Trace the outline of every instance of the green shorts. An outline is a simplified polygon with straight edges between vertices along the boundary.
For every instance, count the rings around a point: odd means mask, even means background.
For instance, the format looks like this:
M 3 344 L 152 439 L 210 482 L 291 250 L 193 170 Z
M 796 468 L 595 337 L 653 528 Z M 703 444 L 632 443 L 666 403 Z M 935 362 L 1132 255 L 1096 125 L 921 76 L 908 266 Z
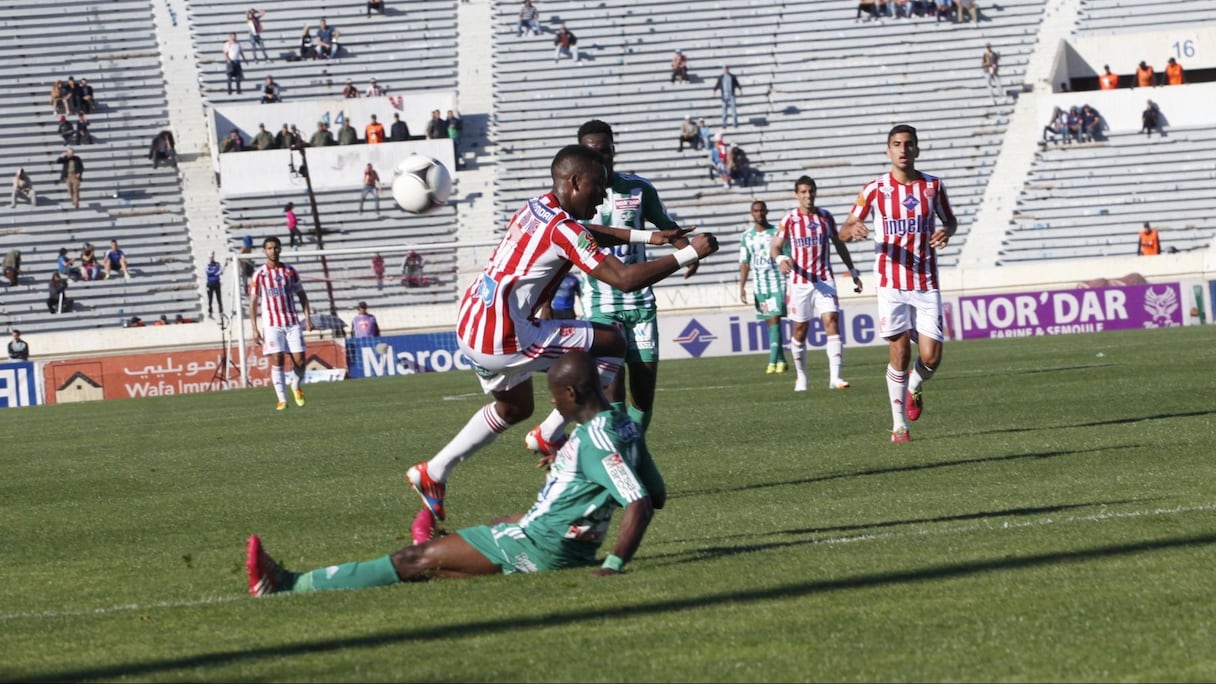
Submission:
M 773 293 L 756 294 L 754 301 L 757 319 L 761 319 L 766 320 L 773 317 L 785 317 L 787 312 L 784 292 L 777 292 Z
M 657 309 L 639 309 L 593 314 L 587 319 L 592 322 L 616 326 L 621 329 L 625 336 L 628 348 L 625 358 L 626 362 L 639 362 L 650 363 L 659 361 L 659 343 L 657 323 Z
M 492 526 L 477 526 L 458 530 L 457 534 L 489 560 L 503 568 L 503 574 L 530 573 L 558 569 L 578 565 L 593 564 L 593 560 L 587 563 L 579 563 L 556 556 L 537 547 L 516 523 L 502 523 Z

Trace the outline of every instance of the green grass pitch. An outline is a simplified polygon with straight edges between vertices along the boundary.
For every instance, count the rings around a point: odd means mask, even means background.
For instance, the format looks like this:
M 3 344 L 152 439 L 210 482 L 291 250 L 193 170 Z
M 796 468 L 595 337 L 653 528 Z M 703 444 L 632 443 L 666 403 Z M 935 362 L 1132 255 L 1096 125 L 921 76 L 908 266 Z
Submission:
M 926 409 L 907 446 L 889 444 L 884 348 L 846 349 L 847 392 L 829 391 L 823 352 L 809 352 L 811 392 L 792 393 L 793 375 L 764 375 L 765 356 L 664 362 L 650 442 L 671 493 L 626 575 L 596 580 L 585 570 L 396 586 L 374 590 L 250 599 L 243 572 L 243 540 L 256 531 L 279 560 L 296 570 L 376 557 L 406 544 L 418 501 L 400 480 L 407 466 L 431 456 L 485 401 L 471 372 L 312 385 L 306 408 L 276 412 L 270 389 L 7 410 L 1 414 L 0 681 L 1211 681 L 1216 679 L 1216 345 L 1209 327 L 948 344 L 941 372 L 926 387 Z M 450 483 L 448 530 L 528 507 L 542 478 L 521 446 L 526 426 L 518 426 L 458 468 Z M 550 405 L 538 392 L 537 420 Z

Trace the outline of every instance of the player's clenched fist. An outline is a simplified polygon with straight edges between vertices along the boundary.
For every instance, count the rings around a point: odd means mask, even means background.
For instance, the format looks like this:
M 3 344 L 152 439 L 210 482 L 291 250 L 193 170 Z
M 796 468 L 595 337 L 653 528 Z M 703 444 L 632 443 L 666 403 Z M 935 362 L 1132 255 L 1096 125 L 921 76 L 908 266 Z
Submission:
M 699 233 L 691 237 L 690 244 L 696 251 L 698 258 L 704 258 L 718 251 L 719 247 L 716 237 L 711 233 Z

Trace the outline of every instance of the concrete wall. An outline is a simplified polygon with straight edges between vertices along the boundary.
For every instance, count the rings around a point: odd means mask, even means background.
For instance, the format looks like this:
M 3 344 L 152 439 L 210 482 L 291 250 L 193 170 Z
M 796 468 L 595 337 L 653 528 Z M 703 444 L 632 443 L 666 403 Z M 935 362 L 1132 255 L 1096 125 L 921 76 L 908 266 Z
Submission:
M 1104 65 L 1109 65 L 1113 73 L 1119 74 L 1125 82 L 1134 75 L 1140 61 L 1146 61 L 1158 75 L 1163 72 L 1169 58 L 1173 57 L 1186 69 L 1216 68 L 1216 27 L 1206 25 L 1140 33 L 1076 37 L 1061 47 L 1061 57 L 1056 60 L 1056 68 L 1051 82 L 1053 86 L 1069 78 L 1095 77 L 1102 73 Z
M 1216 126 L 1216 109 L 1211 104 L 1216 101 L 1216 83 L 1131 89 L 1126 88 L 1110 91 L 1094 91 L 1054 93 L 1038 97 L 1038 123 L 1045 126 L 1055 106 L 1059 106 L 1066 111 L 1071 107 L 1090 103 L 1105 119 L 1108 131 L 1138 131 L 1141 127 L 1141 114 L 1146 107 L 1146 101 L 1150 99 L 1157 103 L 1168 127 Z

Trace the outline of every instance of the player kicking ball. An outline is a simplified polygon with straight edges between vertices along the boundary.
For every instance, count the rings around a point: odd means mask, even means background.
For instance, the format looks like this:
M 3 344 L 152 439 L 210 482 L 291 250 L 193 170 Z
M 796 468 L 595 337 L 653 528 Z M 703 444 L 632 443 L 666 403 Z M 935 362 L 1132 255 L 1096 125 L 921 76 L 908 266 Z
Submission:
M 651 457 L 640 448 L 638 427 L 624 412 L 612 409 L 602 390 L 594 358 L 586 352 L 572 351 L 560 357 L 549 369 L 547 383 L 555 407 L 578 426 L 556 456 L 545 482 L 529 512 L 501 518 L 491 524 L 467 528 L 366 562 L 350 562 L 300 573 L 285 570 L 265 551 L 257 535 L 248 538 L 246 566 L 250 593 L 256 597 L 273 593 L 365 588 L 433 579 L 533 572 L 592 565 L 608 530 L 616 507 L 625 508 L 616 542 L 594 575 L 617 575 L 637 551 L 655 509 L 663 507 L 666 494 L 662 478 Z
M 957 221 L 951 209 L 942 179 L 915 170 L 915 161 L 919 153 L 916 128 L 900 124 L 888 132 L 886 153 L 892 164 L 889 172 L 867 183 L 861 191 L 840 234 L 846 240 L 866 238 L 871 232 L 863 221 L 873 213 L 876 245 L 875 272 L 878 278 L 879 334 L 889 342 L 889 363 L 886 374 L 893 421 L 891 439 L 894 444 L 910 442 L 907 420 L 916 421 L 924 408 L 923 384 L 935 374 L 942 359 L 943 340 L 942 311 L 936 252 L 947 245 L 957 229 Z M 913 327 L 917 334 L 918 356 L 914 368 L 909 371 Z
M 284 376 L 285 352 L 290 353 L 293 365 L 293 377 L 290 385 L 295 403 L 300 407 L 306 406 L 302 386 L 305 373 L 305 347 L 300 319 L 296 312 L 294 300 L 298 297 L 303 312 L 303 320 L 309 331 L 315 330 L 311 317 L 309 303 L 298 273 L 295 268 L 280 261 L 281 243 L 278 237 L 267 237 L 262 244 L 266 261 L 253 275 L 250 282 L 249 318 L 252 322 L 254 343 L 262 346 L 263 354 L 272 357 L 271 380 L 277 399 L 276 409 L 280 411 L 287 409 Z

